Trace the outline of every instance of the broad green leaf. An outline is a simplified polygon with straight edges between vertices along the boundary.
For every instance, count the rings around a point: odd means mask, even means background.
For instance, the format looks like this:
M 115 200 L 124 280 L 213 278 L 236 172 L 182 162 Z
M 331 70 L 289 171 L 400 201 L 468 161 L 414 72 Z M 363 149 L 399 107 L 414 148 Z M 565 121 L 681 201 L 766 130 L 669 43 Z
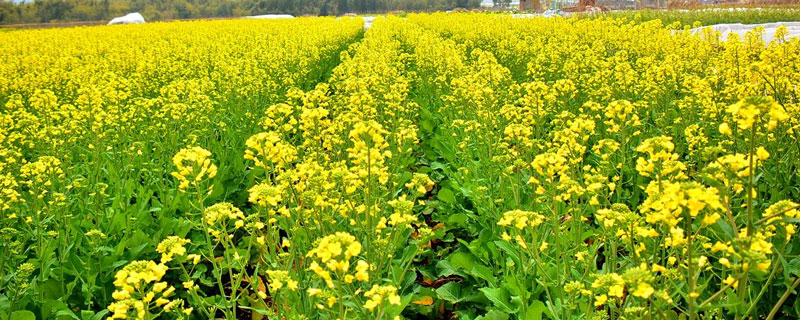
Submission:
M 477 317 L 475 320 L 505 320 L 509 319 L 509 314 L 495 310 L 490 310 L 490 311 L 485 314 L 485 315 Z
M 447 188 L 441 188 L 438 193 L 437 198 L 442 201 L 449 204 L 455 204 L 456 201 L 454 192 L 451 189 Z
M 480 264 L 475 264 L 471 270 L 470 269 L 470 274 L 478 278 L 482 279 L 486 281 L 491 285 L 495 286 L 497 280 L 490 268 L 484 265 Z
M 543 302 L 536 300 L 529 306 L 525 316 L 525 320 L 538 320 L 542 319 L 542 315 L 546 308 L 545 304 Z
M 11 313 L 9 320 L 36 320 L 36 318 L 33 312 L 26 310 L 19 310 Z
M 460 284 L 456 282 L 449 282 L 436 289 L 437 296 L 441 299 L 445 300 L 452 303 L 456 303 L 461 301 L 463 299 Z
M 472 266 L 477 262 L 474 256 L 468 253 L 462 251 L 458 251 L 450 255 L 448 259 L 453 267 L 466 270 L 471 270 Z
M 511 303 L 511 299 L 507 290 L 501 287 L 502 288 L 481 288 L 480 290 L 487 298 L 493 302 L 494 306 L 498 308 L 498 310 L 508 313 L 512 313 L 517 311 L 517 307 Z
M 42 314 L 44 319 L 79 319 L 75 313 L 69 309 L 67 305 L 64 302 L 56 300 L 46 300 L 42 305 Z
M 464 276 L 465 274 L 458 269 L 453 266 L 452 265 L 449 260 L 440 260 L 436 265 L 436 270 L 437 268 L 438 272 L 437 276 L 442 277 L 444 277 L 454 275 Z

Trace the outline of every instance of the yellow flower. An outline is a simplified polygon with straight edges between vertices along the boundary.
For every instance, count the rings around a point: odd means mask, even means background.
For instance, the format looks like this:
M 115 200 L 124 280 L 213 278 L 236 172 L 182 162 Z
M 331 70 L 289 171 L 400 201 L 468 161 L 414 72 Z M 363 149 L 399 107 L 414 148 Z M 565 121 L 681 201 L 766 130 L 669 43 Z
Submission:
M 372 311 L 377 307 L 381 306 L 385 300 L 390 304 L 395 305 L 400 305 L 401 300 L 397 293 L 397 288 L 391 285 L 385 286 L 374 285 L 371 289 L 365 292 L 364 295 L 367 299 L 364 305 L 364 308 L 370 311 Z
M 356 280 L 364 282 L 369 281 L 369 276 L 368 272 L 369 268 L 369 264 L 362 260 L 359 260 L 355 268 L 356 272 L 355 274 L 355 278 Z
M 623 296 L 625 283 L 623 277 L 616 273 L 610 273 L 608 274 L 604 274 L 598 275 L 597 279 L 591 285 L 593 289 L 605 289 L 608 293 L 609 296 L 621 298 Z
M 735 278 L 730 275 L 729 275 L 723 280 L 723 284 L 732 286 L 734 289 L 738 287 L 738 282 Z
M 272 270 L 265 271 L 269 283 L 270 291 L 272 292 L 276 292 L 285 287 L 290 290 L 294 290 L 297 289 L 297 281 L 293 280 L 289 275 L 288 271 Z
M 263 182 L 256 185 L 249 189 L 249 197 L 248 201 L 263 207 L 269 206 L 274 207 L 278 206 L 282 199 L 283 191 L 281 187 L 273 185 L 268 182 Z
M 183 245 L 190 243 L 190 241 L 186 239 L 176 236 L 170 236 L 163 240 L 159 243 L 156 249 L 157 252 L 162 254 L 161 259 L 161 263 L 166 263 L 171 261 L 173 256 L 181 256 L 186 254 L 186 249 Z
M 640 282 L 637 286 L 632 295 L 642 298 L 646 299 L 650 297 L 655 291 L 653 287 L 650 285 L 644 282 Z
M 170 302 L 168 299 L 160 298 L 156 300 L 156 306 L 162 306 Z
M 315 288 L 309 288 L 308 291 L 308 295 L 311 297 L 313 297 L 321 294 L 322 292 L 322 290 Z
M 289 163 L 297 159 L 297 151 L 294 146 L 284 141 L 279 133 L 274 131 L 269 131 L 256 134 L 250 137 L 245 143 L 247 147 L 244 158 L 255 162 L 255 166 L 270 170 L 275 169 L 282 169 Z
M 766 160 L 770 157 L 770 153 L 763 147 L 762 148 L 761 146 L 757 148 L 756 153 L 757 157 L 761 160 Z
M 190 280 L 182 283 L 182 286 L 186 289 L 190 289 L 194 287 L 194 281 Z
M 728 124 L 727 123 L 723 123 L 719 125 L 719 131 L 721 134 L 729 136 L 732 135 L 732 132 Z
M 504 213 L 503 216 L 497 224 L 501 226 L 512 226 L 516 228 L 521 230 L 527 227 L 535 227 L 541 224 L 544 220 L 543 216 L 535 212 L 519 210 L 512 210 Z
M 198 147 L 188 147 L 180 150 L 173 158 L 173 163 L 178 170 L 170 174 L 180 182 L 179 189 L 184 192 L 188 187 L 196 185 L 205 179 L 210 179 L 215 177 L 217 172 L 217 167 L 210 161 L 211 153 L 205 149 Z
M 595 299 L 594 306 L 597 307 L 604 305 L 607 303 L 608 298 L 606 294 L 602 294 L 600 295 L 595 297 Z
M 153 287 L 153 291 L 157 293 L 159 293 L 165 289 L 167 288 L 168 284 L 165 282 L 157 282 Z
M 224 226 L 225 221 L 236 221 L 245 219 L 243 212 L 239 209 L 231 204 L 226 202 L 222 202 L 213 205 L 205 209 L 203 218 L 205 222 L 210 226 L 214 226 L 218 223 Z
M 187 255 L 186 259 L 192 261 L 193 264 L 196 265 L 200 262 L 201 256 L 197 254 L 190 254 L 188 255 Z

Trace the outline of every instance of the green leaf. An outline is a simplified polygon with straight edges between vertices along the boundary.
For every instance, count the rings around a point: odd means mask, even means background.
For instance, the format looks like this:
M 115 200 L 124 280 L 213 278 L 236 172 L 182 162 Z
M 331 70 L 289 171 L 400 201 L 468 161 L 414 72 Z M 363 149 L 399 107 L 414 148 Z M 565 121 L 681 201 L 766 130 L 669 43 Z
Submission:
M 490 310 L 490 311 L 485 314 L 485 315 L 475 318 L 475 320 L 505 320 L 509 319 L 509 314 L 495 310 Z
M 459 302 L 463 299 L 461 291 L 461 287 L 459 283 L 455 282 L 449 282 L 444 285 L 436 289 L 437 296 L 441 299 L 453 303 Z
M 482 279 L 488 282 L 489 284 L 494 285 L 496 284 L 496 278 L 493 273 L 491 269 L 481 264 L 477 264 L 470 270 L 470 274 L 478 278 Z
M 425 120 L 420 121 L 421 128 L 426 131 L 433 131 L 434 125 L 433 127 L 433 123 L 429 120 L 425 119 Z
M 64 302 L 56 300 L 46 300 L 42 305 L 42 319 L 74 319 L 79 320 L 78 316 L 72 311 L 68 307 Z
M 437 272 L 438 270 L 437 276 L 442 277 L 444 277 L 454 275 L 464 276 L 465 274 L 453 266 L 451 264 L 448 260 L 440 260 L 436 265 Z
M 517 249 L 512 246 L 507 242 L 499 240 L 495 241 L 494 240 L 494 244 L 508 254 L 511 259 L 517 264 L 520 264 L 520 257 Z
M 538 320 L 542 319 L 542 315 L 546 308 L 545 304 L 543 302 L 536 300 L 529 306 L 525 316 L 525 320 Z
M 60 282 L 54 279 L 49 279 L 42 284 L 41 285 L 41 289 L 44 294 L 44 299 L 50 300 L 54 300 L 63 297 L 63 292 L 62 287 Z M 49 317 L 46 314 L 45 318 Z
M 469 220 L 469 216 L 467 214 L 463 213 L 459 213 L 455 214 L 451 214 L 448 218 L 447 221 L 448 224 L 461 225 L 465 225 L 467 224 Z
M 262 315 L 268 315 L 270 314 L 270 310 L 263 308 L 259 308 L 244 306 L 239 306 L 239 308 L 244 309 L 250 310 Z
M 93 311 L 89 310 L 82 310 L 80 311 L 81 317 L 81 319 L 86 320 L 90 320 L 94 319 L 95 315 L 95 314 Z
M 438 193 L 437 198 L 442 201 L 449 204 L 455 204 L 456 201 L 454 192 L 451 189 L 447 188 L 441 188 Z
M 492 301 L 495 306 L 499 310 L 507 313 L 511 313 L 516 312 L 518 308 L 512 304 L 507 289 L 500 287 L 502 288 L 481 288 L 480 290 L 488 299 Z
M 15 311 L 11 313 L 9 320 L 36 320 L 36 318 L 33 312 L 26 310 L 18 310 L 20 311 Z
M 106 309 L 103 309 L 95 314 L 92 318 L 92 320 L 98 320 L 103 319 L 109 312 L 110 314 L 110 310 Z
M 791 274 L 796 276 L 800 276 L 800 258 L 793 258 L 788 264 L 786 268 L 786 271 Z
M 450 255 L 448 259 L 453 267 L 462 269 L 467 270 L 471 270 L 472 266 L 477 262 L 474 256 L 468 253 L 462 251 L 458 251 Z

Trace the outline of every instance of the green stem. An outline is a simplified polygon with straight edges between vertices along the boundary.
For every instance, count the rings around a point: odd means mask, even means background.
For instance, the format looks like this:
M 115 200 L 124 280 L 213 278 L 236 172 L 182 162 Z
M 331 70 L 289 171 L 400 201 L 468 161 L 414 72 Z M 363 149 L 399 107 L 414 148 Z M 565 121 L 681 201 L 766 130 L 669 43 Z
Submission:
M 772 320 L 779 310 L 781 305 L 785 302 L 788 297 L 800 284 L 800 278 L 797 278 L 792 284 L 783 294 L 780 298 L 778 302 L 774 305 L 766 319 L 767 320 Z

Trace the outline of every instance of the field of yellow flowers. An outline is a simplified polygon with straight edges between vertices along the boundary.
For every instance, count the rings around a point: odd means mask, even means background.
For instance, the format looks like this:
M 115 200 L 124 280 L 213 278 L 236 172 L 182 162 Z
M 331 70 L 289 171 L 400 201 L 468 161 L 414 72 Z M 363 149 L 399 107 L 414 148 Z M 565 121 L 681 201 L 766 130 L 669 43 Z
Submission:
M 800 101 L 800 39 L 786 39 L 781 28 L 772 43 L 763 43 L 757 30 L 743 39 L 722 39 L 711 31 L 694 36 L 680 25 L 618 17 L 522 19 L 501 15 L 439 13 L 380 18 L 365 32 L 360 18 L 305 18 L 277 21 L 231 20 L 6 32 L 0 34 L 0 239 L 0 320 L 59 319 L 483 319 L 795 319 L 800 312 L 800 244 L 794 236 L 800 217 Z

